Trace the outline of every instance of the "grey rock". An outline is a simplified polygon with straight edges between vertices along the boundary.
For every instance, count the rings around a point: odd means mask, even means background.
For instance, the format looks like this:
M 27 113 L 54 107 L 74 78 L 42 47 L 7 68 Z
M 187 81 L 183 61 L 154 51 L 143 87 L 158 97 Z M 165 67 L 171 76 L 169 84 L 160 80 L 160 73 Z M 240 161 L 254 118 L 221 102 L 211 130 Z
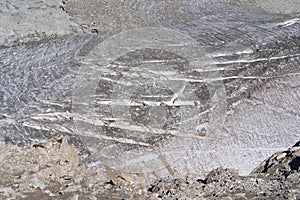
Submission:
M 67 145 L 65 137 L 56 137 L 45 143 L 41 143 L 25 147 L 18 147 L 0 143 L 0 145 L 4 146 L 10 156 L 6 157 L 4 162 L 0 162 L 0 197 L 4 199 L 95 199 L 299 199 L 300 195 L 299 180 L 299 170 L 294 170 L 288 167 L 285 171 L 281 171 L 275 176 L 271 176 L 267 173 L 272 173 L 273 165 L 266 167 L 265 162 L 261 163 L 256 169 L 264 168 L 268 172 L 261 172 L 257 171 L 249 176 L 240 176 L 235 169 L 218 168 L 208 173 L 205 179 L 201 179 L 197 176 L 192 175 L 184 177 L 181 176 L 158 179 L 150 184 L 140 179 L 133 179 L 127 175 L 119 174 L 111 179 L 107 179 L 98 174 L 95 170 L 86 166 L 79 160 L 80 165 L 73 165 L 72 162 L 65 162 L 70 151 L 65 151 L 66 148 L 75 151 L 74 145 Z M 61 180 L 64 174 L 73 174 L 74 178 L 66 180 Z M 298 147 L 294 147 L 284 152 L 292 152 L 296 155 L 299 151 Z M 42 170 L 38 171 L 32 170 L 33 166 L 37 166 Z M 76 181 L 76 177 L 82 177 L 81 181 Z M 272 155 L 269 160 L 276 157 Z M 278 152 L 277 155 L 284 153 Z
M 262 164 L 253 171 L 252 174 L 259 173 L 265 173 L 268 175 L 279 175 L 293 171 L 299 172 L 300 162 L 300 143 L 298 142 L 291 148 L 286 151 L 282 152 L 276 153 L 269 158 L 265 160 Z M 292 177 L 294 176 L 293 174 Z
M 185 198 L 200 199 L 299 199 L 299 170 L 294 170 L 290 168 L 286 168 L 285 171 L 276 171 L 275 177 L 273 168 L 277 166 L 270 164 L 272 162 L 277 162 L 273 160 L 278 155 L 282 154 L 283 152 L 278 152 L 266 161 L 260 164 L 252 174 L 248 176 L 241 176 L 237 174 L 235 170 L 218 168 L 210 172 L 204 180 L 199 179 L 195 182 L 189 180 L 192 179 L 196 179 L 191 177 L 175 179 L 160 180 L 152 184 L 152 185 L 148 190 L 152 197 L 159 196 L 163 199 Z M 299 152 L 299 148 L 295 151 L 295 146 L 284 152 L 292 152 L 296 154 Z M 286 159 L 282 159 L 281 165 L 291 162 Z M 294 158 L 291 155 L 291 160 Z M 269 164 L 266 164 L 269 160 Z

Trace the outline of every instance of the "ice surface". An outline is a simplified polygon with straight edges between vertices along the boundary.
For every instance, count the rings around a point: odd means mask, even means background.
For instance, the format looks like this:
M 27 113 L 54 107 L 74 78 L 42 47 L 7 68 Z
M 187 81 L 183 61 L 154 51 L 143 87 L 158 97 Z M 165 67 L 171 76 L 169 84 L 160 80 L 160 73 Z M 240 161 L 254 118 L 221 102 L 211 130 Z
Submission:
M 0 134 L 3 141 L 20 145 L 47 138 L 57 134 L 69 135 L 80 151 L 89 153 L 88 162 L 93 162 L 111 169 L 128 173 L 141 173 L 148 177 L 178 174 L 185 175 L 190 173 L 204 176 L 207 172 L 220 165 L 239 169 L 242 174 L 247 174 L 264 159 L 275 152 L 287 148 L 299 140 L 300 130 L 299 111 L 300 49 L 300 26 L 298 18 L 293 12 L 283 15 L 267 12 L 241 4 L 229 4 L 227 0 L 218 3 L 214 1 L 204 4 L 195 1 L 171 4 L 158 2 L 146 1 L 140 5 L 146 10 L 148 4 L 154 12 L 136 13 L 141 21 L 130 21 L 119 24 L 109 24 L 110 17 L 116 17 L 118 12 L 112 10 L 93 16 L 92 20 L 100 19 L 103 14 L 108 23 L 99 32 L 99 36 L 65 36 L 58 38 L 47 38 L 43 40 L 0 49 L 0 103 Z M 128 6 L 124 5 L 123 11 L 129 15 Z M 161 11 L 163 7 L 168 8 L 165 13 Z M 112 33 L 108 29 L 120 30 Z M 174 10 L 174 6 L 182 9 Z

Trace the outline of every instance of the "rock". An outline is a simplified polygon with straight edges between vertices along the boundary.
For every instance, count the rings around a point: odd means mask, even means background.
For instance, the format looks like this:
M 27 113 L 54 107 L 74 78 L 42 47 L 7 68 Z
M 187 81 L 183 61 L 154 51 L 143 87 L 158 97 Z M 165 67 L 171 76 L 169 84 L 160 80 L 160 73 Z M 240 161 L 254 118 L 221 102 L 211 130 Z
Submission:
M 14 190 L 10 187 L 4 187 L 0 188 L 0 198 L 2 196 L 6 197 L 10 197 L 12 195 L 13 191 Z
M 74 146 L 70 145 L 66 137 L 58 136 L 47 142 L 25 148 L 17 147 L 10 148 L 4 162 L 0 162 L 1 178 L 0 183 L 2 187 L 0 190 L 0 195 L 6 198 L 23 197 L 46 198 L 50 197 L 57 198 L 58 196 L 62 199 L 79 198 L 77 199 L 96 198 L 104 199 L 109 198 L 142 199 L 280 199 L 284 198 L 297 199 L 300 197 L 300 174 L 298 169 L 295 169 L 294 159 L 298 156 L 299 147 L 297 145 L 285 151 L 276 153 L 264 162 L 249 176 L 240 176 L 237 170 L 220 167 L 208 173 L 205 179 L 200 179 L 194 176 L 181 177 L 179 174 L 177 178 L 171 178 L 158 179 L 150 185 L 147 181 L 141 179 L 138 175 L 132 176 L 122 173 L 109 180 L 105 181 L 92 169 L 83 164 L 80 159 L 75 162 L 64 162 L 68 156 L 67 154 L 74 150 Z M 33 166 L 41 166 L 39 171 L 33 170 Z M 46 151 L 40 151 L 36 148 L 46 149 Z M 38 163 L 36 159 L 41 159 Z M 8 181 L 12 178 L 13 182 Z M 14 164 L 18 161 L 18 165 Z M 284 156 L 277 156 L 287 154 Z M 275 168 L 280 170 L 273 170 Z
M 292 148 L 291 148 L 286 151 L 276 153 L 269 158 L 264 161 L 261 165 L 254 170 L 251 174 L 264 173 L 268 175 L 283 175 L 291 171 L 295 171 L 299 172 L 300 160 L 300 146 L 298 141 Z
M 35 177 L 31 179 L 29 183 L 31 187 L 32 186 L 34 188 L 38 188 L 42 190 L 43 190 L 47 187 L 46 186 L 43 180 L 36 177 Z
M 154 183 L 148 190 L 151 196 L 159 196 L 163 199 L 183 198 L 190 198 L 195 199 L 197 194 L 199 199 L 282 199 L 286 198 L 291 199 L 299 199 L 300 195 L 299 178 L 299 170 L 295 170 L 288 165 L 295 156 L 299 149 L 297 145 L 284 152 L 278 152 L 259 165 L 255 171 L 250 176 L 239 176 L 236 170 L 226 169 L 221 167 L 211 171 L 204 180 L 199 179 L 196 183 L 191 181 L 187 181 L 187 179 L 178 179 L 160 180 Z M 271 162 L 278 162 L 282 168 L 281 170 L 272 170 L 278 167 Z M 278 160 L 274 160 L 280 155 L 286 154 L 285 157 Z M 272 173 L 274 175 L 275 172 L 275 176 L 271 176 Z M 191 185 L 187 183 L 195 183 Z M 168 192 L 173 190 L 175 192 Z
M 10 148 L 10 145 L 1 144 L 3 149 L 4 148 L 9 151 L 3 152 L 7 155 L 0 164 L 0 177 L 4 179 L 0 179 L 0 185 L 10 185 L 14 184 L 16 190 L 15 195 L 22 195 L 25 190 L 25 193 L 38 192 L 43 192 L 51 196 L 56 195 L 53 191 L 58 190 L 59 186 L 63 187 L 62 193 L 73 193 L 81 190 L 80 184 L 92 182 L 99 182 L 100 178 L 92 169 L 88 169 L 86 165 L 83 164 L 75 150 L 74 146 L 69 144 L 67 138 L 62 136 L 58 136 L 45 143 L 34 144 L 29 147 L 16 147 Z M 3 190 L 5 196 L 8 190 Z M 12 179 L 13 183 L 7 181 Z
M 211 171 L 206 177 L 205 181 L 206 183 L 210 183 L 218 181 L 220 181 L 232 178 L 239 176 L 238 172 L 237 170 L 229 169 L 224 169 L 221 167 Z

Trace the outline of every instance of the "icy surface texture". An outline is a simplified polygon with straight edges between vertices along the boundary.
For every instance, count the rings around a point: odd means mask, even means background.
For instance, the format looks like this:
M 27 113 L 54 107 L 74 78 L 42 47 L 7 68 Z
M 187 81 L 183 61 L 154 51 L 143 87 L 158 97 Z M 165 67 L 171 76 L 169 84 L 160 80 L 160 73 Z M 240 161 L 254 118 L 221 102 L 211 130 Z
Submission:
M 294 11 L 283 15 L 252 7 L 238 1 L 164 1 L 133 1 L 129 4 L 122 4 L 115 6 L 113 2 L 91 1 L 90 6 L 85 7 L 78 1 L 66 2 L 66 9 L 78 24 L 86 20 L 97 23 L 88 26 L 98 31 L 99 36 L 86 36 L 53 38 L 0 49 L 1 68 L 0 73 L 0 115 L 0 132 L 2 141 L 22 145 L 60 134 L 70 135 L 76 143 L 79 150 L 86 150 L 90 155 L 90 165 L 101 166 L 108 172 L 109 170 L 143 174 L 147 177 L 178 174 L 197 174 L 202 177 L 210 170 L 219 166 L 238 168 L 242 174 L 247 174 L 263 160 L 274 152 L 284 149 L 299 140 L 300 131 L 299 108 L 300 96 L 299 91 L 300 81 L 300 29 L 299 18 Z M 98 7 L 97 14 L 86 16 L 89 10 L 101 4 L 106 6 Z M 125 21 L 119 20 L 118 16 L 124 15 L 129 18 Z M 139 12 L 132 11 L 134 5 Z M 78 7 L 83 13 L 75 12 Z M 102 12 L 100 8 L 108 8 Z
M 22 1 L 16 0 L 2 0 L 0 3 L 0 18 L 1 22 L 0 33 L 0 43 L 7 45 L 17 41 L 27 41 L 38 40 L 38 39 L 55 35 L 70 34 L 75 32 L 80 31 L 79 26 L 75 23 L 69 20 L 69 16 L 64 12 L 63 4 L 62 1 L 56 0 L 26 0 Z

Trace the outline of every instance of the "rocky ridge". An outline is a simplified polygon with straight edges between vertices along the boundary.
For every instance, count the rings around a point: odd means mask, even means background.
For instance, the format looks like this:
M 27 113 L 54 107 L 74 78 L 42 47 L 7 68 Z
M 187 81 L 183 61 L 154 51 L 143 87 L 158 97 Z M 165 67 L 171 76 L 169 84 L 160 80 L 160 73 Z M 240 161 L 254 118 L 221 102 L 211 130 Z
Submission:
M 84 164 L 79 157 L 73 144 L 69 144 L 68 139 L 62 136 L 56 136 L 47 142 L 23 147 L 18 147 L 1 143 L 0 168 L 0 199 L 300 199 L 300 175 L 299 171 L 300 161 L 300 141 L 291 148 L 286 151 L 276 153 L 266 160 L 260 165 L 248 176 L 240 176 L 237 170 L 231 169 L 225 169 L 220 167 L 210 172 L 205 179 L 200 179 L 195 175 L 185 177 L 171 178 L 165 177 L 150 183 L 137 174 L 115 174 L 109 178 L 103 178 L 100 173 Z

